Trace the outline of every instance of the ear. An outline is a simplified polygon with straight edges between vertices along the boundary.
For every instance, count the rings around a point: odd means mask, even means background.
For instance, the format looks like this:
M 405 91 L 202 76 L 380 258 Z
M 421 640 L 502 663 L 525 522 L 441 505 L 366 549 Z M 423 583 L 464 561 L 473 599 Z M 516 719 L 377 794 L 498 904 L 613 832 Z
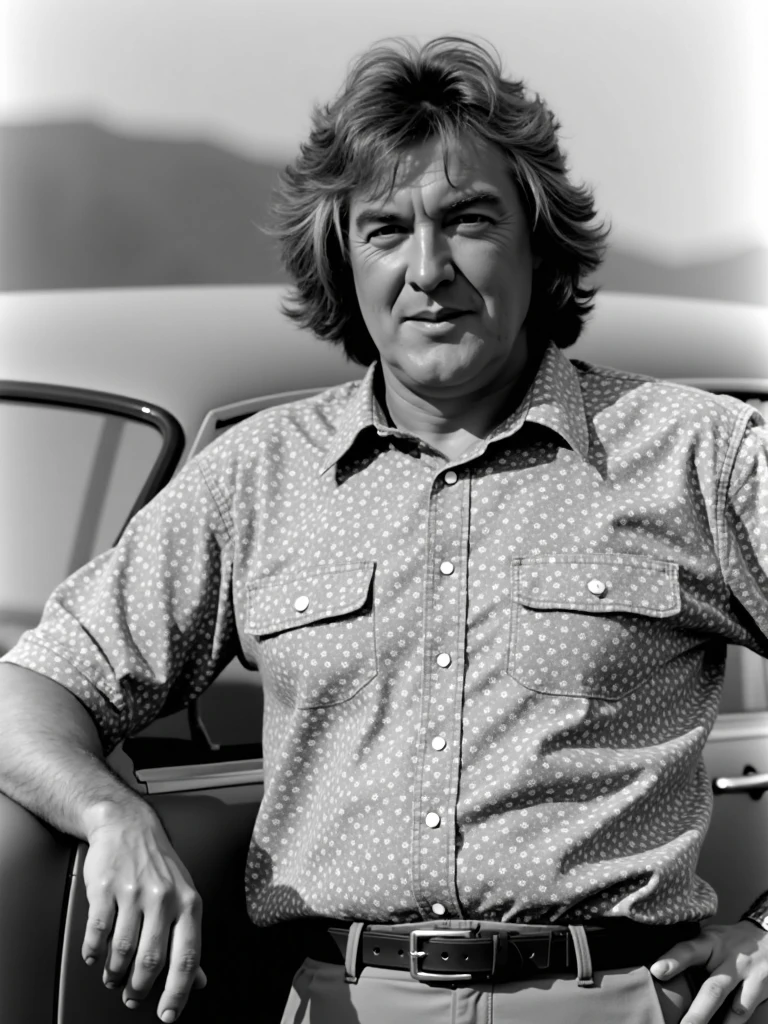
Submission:
M 543 261 L 542 256 L 534 253 L 532 257 L 532 265 L 534 270 L 539 269 Z

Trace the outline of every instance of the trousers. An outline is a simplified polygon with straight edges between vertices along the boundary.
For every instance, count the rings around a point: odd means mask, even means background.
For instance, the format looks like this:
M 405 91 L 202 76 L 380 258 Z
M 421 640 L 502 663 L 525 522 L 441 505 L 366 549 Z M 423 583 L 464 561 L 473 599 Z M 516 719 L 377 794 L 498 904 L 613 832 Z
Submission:
M 594 987 L 579 987 L 574 976 L 550 975 L 525 980 L 497 983 L 460 984 L 454 989 L 444 985 L 433 986 L 413 979 L 409 973 L 365 966 L 356 985 L 344 982 L 344 966 L 306 959 L 296 974 L 280 1024 L 678 1024 L 693 1000 L 693 991 L 684 974 L 667 982 L 658 982 L 645 966 L 594 973 Z

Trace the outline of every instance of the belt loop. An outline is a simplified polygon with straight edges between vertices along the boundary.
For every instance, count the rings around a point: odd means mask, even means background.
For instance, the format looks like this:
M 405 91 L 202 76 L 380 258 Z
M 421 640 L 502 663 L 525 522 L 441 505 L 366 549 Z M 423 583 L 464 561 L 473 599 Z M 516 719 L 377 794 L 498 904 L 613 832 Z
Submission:
M 344 969 L 345 973 L 344 979 L 347 984 L 357 984 L 361 968 L 360 961 L 360 945 L 362 933 L 365 927 L 364 922 L 357 921 L 351 923 L 349 929 L 346 948 Z
M 579 987 L 594 987 L 593 970 L 591 956 L 585 928 L 581 925 L 568 925 L 576 957 L 577 983 Z

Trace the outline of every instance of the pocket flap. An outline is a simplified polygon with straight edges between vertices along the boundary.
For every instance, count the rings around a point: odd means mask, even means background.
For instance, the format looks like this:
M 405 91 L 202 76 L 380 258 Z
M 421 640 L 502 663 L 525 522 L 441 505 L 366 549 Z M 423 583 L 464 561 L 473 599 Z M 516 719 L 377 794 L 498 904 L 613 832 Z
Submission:
M 681 606 L 678 572 L 680 567 L 675 563 L 622 553 L 591 553 L 586 555 L 552 556 L 516 559 L 514 564 L 517 577 L 517 593 L 520 604 L 535 609 L 561 609 L 597 613 L 626 612 L 661 618 L 678 614 Z
M 255 635 L 263 636 L 305 626 L 315 622 L 340 617 L 359 610 L 367 604 L 376 562 L 350 562 L 321 566 L 300 572 L 283 573 L 248 584 L 247 631 Z

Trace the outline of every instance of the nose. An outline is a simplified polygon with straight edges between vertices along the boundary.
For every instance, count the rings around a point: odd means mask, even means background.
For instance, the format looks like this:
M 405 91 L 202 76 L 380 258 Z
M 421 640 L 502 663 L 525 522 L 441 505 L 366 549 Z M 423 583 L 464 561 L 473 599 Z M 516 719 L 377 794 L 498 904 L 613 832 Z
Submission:
M 411 237 L 407 255 L 406 282 L 417 290 L 431 292 L 441 284 L 455 280 L 455 270 L 451 250 L 447 239 L 431 225 L 423 225 L 416 229 Z

